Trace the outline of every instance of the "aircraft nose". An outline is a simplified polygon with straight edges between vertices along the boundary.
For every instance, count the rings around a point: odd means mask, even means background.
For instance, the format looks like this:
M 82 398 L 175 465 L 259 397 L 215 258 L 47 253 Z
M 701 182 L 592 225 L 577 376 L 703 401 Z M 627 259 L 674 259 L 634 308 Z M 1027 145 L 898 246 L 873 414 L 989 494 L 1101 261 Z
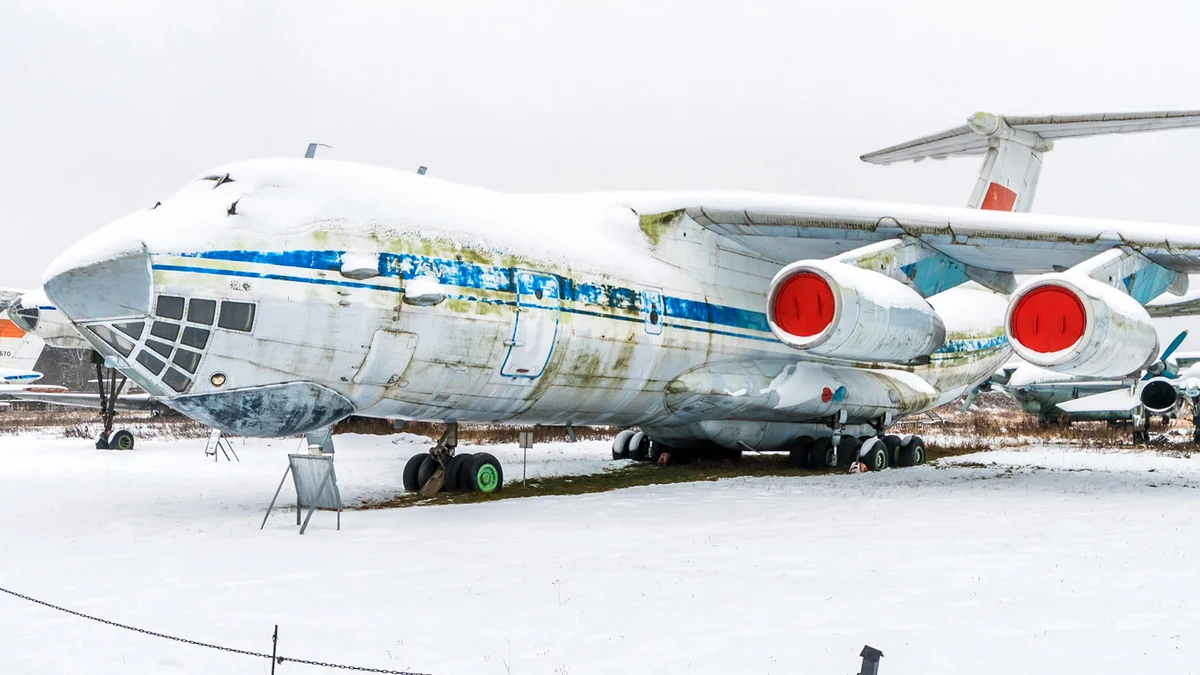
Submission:
M 144 245 L 139 242 L 130 250 L 113 255 L 81 255 L 73 248 L 63 255 L 49 271 L 44 281 L 44 291 L 53 303 L 72 321 L 78 324 L 92 321 L 147 316 L 150 312 L 153 281 L 149 258 Z

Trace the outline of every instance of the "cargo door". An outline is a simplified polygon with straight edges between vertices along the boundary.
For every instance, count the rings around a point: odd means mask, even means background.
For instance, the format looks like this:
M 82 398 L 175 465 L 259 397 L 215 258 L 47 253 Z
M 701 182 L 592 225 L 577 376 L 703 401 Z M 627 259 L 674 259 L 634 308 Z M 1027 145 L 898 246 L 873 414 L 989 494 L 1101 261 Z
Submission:
M 558 279 L 554 276 L 519 270 L 516 274 L 517 304 L 511 338 L 505 342 L 509 349 L 500 371 L 503 376 L 515 378 L 535 378 L 541 375 L 550 359 L 557 335 L 560 305 L 560 290 Z

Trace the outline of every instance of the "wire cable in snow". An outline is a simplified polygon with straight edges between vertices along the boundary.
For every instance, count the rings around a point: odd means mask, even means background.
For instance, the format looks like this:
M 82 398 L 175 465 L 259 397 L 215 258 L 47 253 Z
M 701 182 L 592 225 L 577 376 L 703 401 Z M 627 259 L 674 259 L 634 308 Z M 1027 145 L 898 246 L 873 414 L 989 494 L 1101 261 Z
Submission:
M 118 628 L 177 642 L 235 654 L 270 660 L 274 657 L 270 654 L 255 652 L 174 636 L 129 625 L 90 615 L 63 607 L 0 587 L 0 592 L 52 609 L 75 616 Z M 424 675 L 418 673 L 330 663 L 282 656 L 274 656 L 275 661 L 280 664 L 287 662 L 329 668 L 390 675 Z

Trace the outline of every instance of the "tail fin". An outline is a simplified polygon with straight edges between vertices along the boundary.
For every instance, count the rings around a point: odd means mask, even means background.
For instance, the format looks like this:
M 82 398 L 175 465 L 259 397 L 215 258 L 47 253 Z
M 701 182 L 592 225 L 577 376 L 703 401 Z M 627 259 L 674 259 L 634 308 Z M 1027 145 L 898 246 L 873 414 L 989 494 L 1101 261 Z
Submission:
M 966 125 L 863 155 L 860 159 L 873 164 L 888 164 L 900 161 L 917 161 L 927 158 L 942 159 L 953 156 L 984 154 L 984 160 L 968 206 L 975 208 L 1027 212 L 1031 209 L 1044 154 L 1053 148 L 1053 140 L 1116 133 L 1133 133 L 1200 126 L 1200 111 L 1091 114 L 1083 115 L 1007 116 L 980 112 L 969 118 Z
M 0 312 L 0 367 L 13 369 L 33 371 L 45 345 L 43 340 L 34 334 L 26 333 L 13 323 L 7 316 L 7 312 Z

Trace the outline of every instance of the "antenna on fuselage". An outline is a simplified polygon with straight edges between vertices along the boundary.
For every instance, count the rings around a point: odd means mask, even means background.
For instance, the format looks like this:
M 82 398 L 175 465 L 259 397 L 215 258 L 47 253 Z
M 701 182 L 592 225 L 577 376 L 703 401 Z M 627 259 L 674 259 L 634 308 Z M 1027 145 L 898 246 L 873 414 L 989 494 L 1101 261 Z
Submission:
M 331 148 L 331 146 L 326 144 L 320 143 L 310 143 L 304 156 L 306 158 L 314 158 L 318 146 L 322 147 Z

